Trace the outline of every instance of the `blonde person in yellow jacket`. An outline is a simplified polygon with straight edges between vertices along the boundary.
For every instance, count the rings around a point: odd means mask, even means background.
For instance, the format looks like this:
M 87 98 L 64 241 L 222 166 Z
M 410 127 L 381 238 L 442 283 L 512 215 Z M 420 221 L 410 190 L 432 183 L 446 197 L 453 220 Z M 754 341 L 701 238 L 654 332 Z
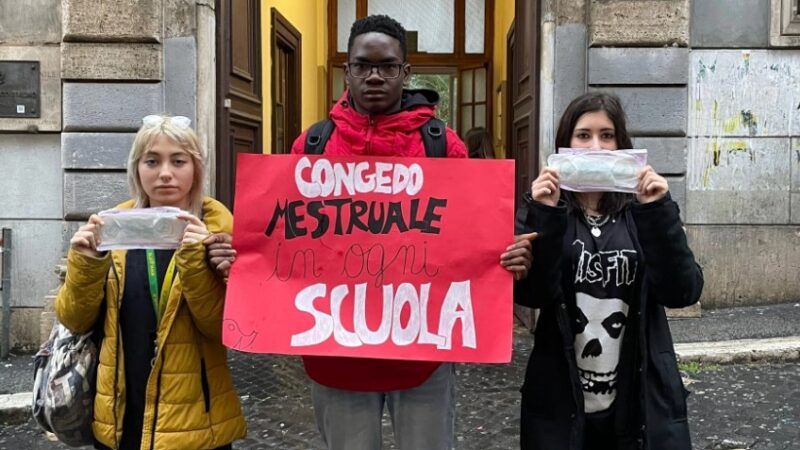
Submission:
M 99 320 L 103 321 L 104 337 L 100 348 L 93 428 L 97 449 L 192 450 L 230 448 L 232 441 L 245 437 L 246 429 L 237 393 L 232 383 L 221 338 L 221 326 L 225 288 L 224 283 L 207 265 L 204 240 L 213 233 L 232 232 L 232 215 L 222 204 L 203 195 L 205 156 L 186 117 L 146 116 L 129 154 L 127 176 L 133 198 L 117 208 L 172 206 L 190 212 L 180 216 L 187 224 L 181 246 L 176 250 L 118 250 L 102 253 L 97 251 L 102 219 L 95 214 L 75 233 L 70 242 L 66 280 L 58 295 L 55 306 L 58 319 L 73 332 L 87 332 Z M 147 271 L 153 261 L 157 270 Z

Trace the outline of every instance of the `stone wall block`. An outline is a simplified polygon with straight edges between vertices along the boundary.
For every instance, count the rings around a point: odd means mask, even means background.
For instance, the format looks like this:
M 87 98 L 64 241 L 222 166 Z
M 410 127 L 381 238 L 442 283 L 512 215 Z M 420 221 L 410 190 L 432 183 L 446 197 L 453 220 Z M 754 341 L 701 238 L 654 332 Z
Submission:
M 685 87 L 591 87 L 590 91 L 600 91 L 612 93 L 619 96 L 628 119 L 627 124 L 628 130 L 632 135 L 641 136 L 685 136 L 687 124 L 687 91 Z
M 791 170 L 791 191 L 800 193 L 800 136 L 795 138 L 791 139 L 790 163 L 789 163 Z
M 0 5 L 0 43 L 7 45 L 23 45 L 56 44 L 61 41 L 61 0 L 1 0 Z
M 64 131 L 125 131 L 134 132 L 138 130 L 141 125 L 141 120 L 145 115 L 161 113 L 164 107 L 162 87 L 161 83 L 85 83 L 65 82 L 63 106 L 64 110 Z
M 61 219 L 62 201 L 61 171 L 58 156 L 60 152 L 60 144 L 58 134 L 28 134 L 20 135 L 10 134 L 0 137 L 0 194 L 0 220 L 21 218 L 30 219 Z
M 0 60 L 13 61 L 38 61 L 40 74 L 40 118 L 0 118 L 0 131 L 51 132 L 61 131 L 62 105 L 62 91 L 60 75 L 60 58 L 58 46 L 0 46 Z
M 691 47 L 696 48 L 708 47 L 717 48 L 766 48 L 769 44 L 769 32 L 770 0 L 696 0 L 691 2 Z
M 687 147 L 685 138 L 669 138 L 665 137 L 661 138 L 657 137 L 652 138 L 638 137 L 633 139 L 634 148 L 648 150 L 648 164 L 652 165 L 656 172 L 663 175 L 677 175 L 686 173 L 687 163 Z
M 63 42 L 160 42 L 162 25 L 162 0 L 137 0 L 115 1 L 77 0 L 62 0 Z
M 130 198 L 125 172 L 66 172 L 64 176 L 64 218 L 70 220 L 86 220 L 90 215 L 106 209 L 112 208 L 116 205 Z M 62 233 L 59 229 L 59 238 Z
M 61 220 L 0 220 L 0 227 L 10 228 L 12 233 L 11 266 L 11 307 L 41 307 L 45 298 L 51 290 L 58 286 L 58 278 L 53 272 L 53 268 L 57 265 L 62 256 L 62 235 Z
M 197 10 L 196 12 L 198 2 L 194 1 L 180 0 L 163 0 L 164 4 L 165 18 L 165 23 L 164 38 L 181 37 L 191 36 L 195 35 L 197 27 L 196 24 Z
M 591 48 L 589 52 L 589 61 L 588 82 L 593 85 L 644 84 L 675 84 L 684 85 L 688 83 L 688 49 L 682 48 Z
M 196 114 L 195 116 L 197 92 L 197 66 L 196 62 L 197 56 L 195 39 L 191 37 L 167 38 L 164 43 L 165 65 L 164 83 L 166 112 L 172 115 L 182 115 L 192 119 L 192 125 L 196 127 Z
M 715 138 L 690 138 L 688 144 L 688 170 L 687 215 L 689 224 L 789 224 L 790 203 L 791 163 L 793 155 L 789 149 L 789 138 L 763 138 L 743 139 Z
M 666 178 L 669 185 L 670 194 L 672 198 L 678 205 L 680 209 L 681 216 L 684 220 L 686 216 L 686 181 L 685 177 L 681 177 L 667 176 Z
M 11 328 L 10 332 L 11 338 L 10 346 L 15 349 L 25 351 L 33 351 L 38 350 L 41 335 L 40 328 L 42 308 L 13 308 L 11 311 Z
M 156 44 L 96 43 L 70 43 L 64 42 L 61 48 L 61 62 L 62 78 L 66 80 L 117 80 L 160 81 L 162 74 L 162 54 L 160 45 Z
M 554 115 L 555 125 L 557 128 L 557 122 L 570 102 L 585 92 L 586 82 L 586 64 L 587 30 L 584 24 L 559 25 L 556 29 L 554 70 L 556 87 L 554 91 Z
M 794 193 L 794 192 L 790 194 L 791 210 L 790 219 L 790 223 L 795 224 L 800 224 L 800 193 Z
M 800 130 L 800 69 L 800 51 L 742 50 L 697 50 L 690 53 L 690 93 L 689 136 L 756 137 L 779 136 L 796 136 Z
M 590 0 L 590 46 L 622 46 L 626 45 L 649 46 L 676 45 L 683 47 L 687 46 L 689 41 L 689 0 Z
M 61 133 L 61 144 L 62 168 L 67 169 L 126 169 L 127 159 L 135 137 L 135 133 Z
M 704 308 L 708 308 L 768 304 L 800 298 L 800 279 L 797 275 L 800 259 L 800 228 L 796 226 L 704 226 L 688 226 L 691 247 L 699 264 L 703 267 L 705 283 L 701 300 Z
M 688 190 L 687 195 L 687 223 L 698 224 L 746 224 L 750 225 L 763 224 L 788 224 L 790 212 L 789 208 L 790 196 L 789 192 L 776 193 L 767 191 L 698 191 Z
M 42 308 L 19 308 L 15 307 L 11 308 L 10 321 L 10 347 L 13 352 L 30 353 L 34 353 L 43 342 L 42 337 L 46 340 L 49 336 L 50 328 L 47 329 L 47 335 L 42 336 L 40 330 L 41 324 Z M 2 308 L 0 310 L 0 324 L 4 320 Z M 54 317 L 56 313 L 50 313 Z
M 557 9 L 558 25 L 567 24 L 580 24 L 582 25 L 586 23 L 586 11 L 587 13 L 586 5 L 588 0 L 559 0 L 557 3 Z

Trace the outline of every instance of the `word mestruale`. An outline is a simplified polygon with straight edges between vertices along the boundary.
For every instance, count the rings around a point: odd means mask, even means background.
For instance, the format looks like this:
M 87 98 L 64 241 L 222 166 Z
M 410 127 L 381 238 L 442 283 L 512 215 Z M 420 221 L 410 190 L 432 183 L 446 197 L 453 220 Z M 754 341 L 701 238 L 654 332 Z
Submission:
M 372 234 L 402 233 L 414 230 L 424 233 L 439 234 L 443 210 L 447 205 L 447 200 L 435 197 L 406 199 L 387 202 L 340 197 L 364 194 L 415 195 L 421 191 L 424 181 L 423 169 L 417 164 L 356 162 L 334 163 L 322 158 L 313 162 L 307 157 L 302 157 L 295 167 L 295 181 L 299 192 L 312 201 L 298 200 L 277 200 L 264 234 L 270 237 L 282 223 L 285 240 L 306 236 L 310 231 L 312 239 L 320 238 L 331 230 L 336 235 L 351 234 L 356 230 Z M 340 198 L 325 198 L 332 196 Z

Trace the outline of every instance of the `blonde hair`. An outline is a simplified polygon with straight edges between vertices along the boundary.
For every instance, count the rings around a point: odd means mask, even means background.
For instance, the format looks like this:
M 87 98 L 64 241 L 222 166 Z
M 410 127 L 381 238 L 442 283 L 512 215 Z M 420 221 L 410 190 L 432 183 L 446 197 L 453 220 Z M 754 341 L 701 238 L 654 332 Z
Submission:
M 194 169 L 193 183 L 189 195 L 189 212 L 200 217 L 204 198 L 203 182 L 206 168 L 206 152 L 200 147 L 196 132 L 189 126 L 178 126 L 168 115 L 158 115 L 162 120 L 148 121 L 142 126 L 137 133 L 128 157 L 127 168 L 127 179 L 129 188 L 137 208 L 149 207 L 149 199 L 141 183 L 138 167 L 141 157 L 149 151 L 158 137 L 165 136 L 177 144 L 190 155 L 193 161 Z

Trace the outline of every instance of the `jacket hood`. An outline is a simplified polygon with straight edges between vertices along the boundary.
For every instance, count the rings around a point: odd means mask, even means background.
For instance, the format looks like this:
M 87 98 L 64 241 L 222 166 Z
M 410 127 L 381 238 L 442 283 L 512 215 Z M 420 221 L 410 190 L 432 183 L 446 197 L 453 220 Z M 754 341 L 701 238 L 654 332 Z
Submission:
M 417 90 L 404 90 L 401 99 L 401 108 L 398 112 L 387 115 L 368 115 L 359 113 L 352 105 L 351 97 L 349 91 L 345 91 L 331 110 L 330 117 L 335 123 L 338 130 L 348 130 L 356 134 L 364 133 L 369 127 L 374 127 L 384 133 L 408 132 L 417 130 L 431 118 L 435 117 L 435 109 L 439 96 L 435 91 L 424 89 Z
M 435 108 L 441 98 L 436 91 L 428 89 L 404 89 L 401 99 L 401 111 L 412 109 L 419 106 L 427 106 L 433 108 Z

